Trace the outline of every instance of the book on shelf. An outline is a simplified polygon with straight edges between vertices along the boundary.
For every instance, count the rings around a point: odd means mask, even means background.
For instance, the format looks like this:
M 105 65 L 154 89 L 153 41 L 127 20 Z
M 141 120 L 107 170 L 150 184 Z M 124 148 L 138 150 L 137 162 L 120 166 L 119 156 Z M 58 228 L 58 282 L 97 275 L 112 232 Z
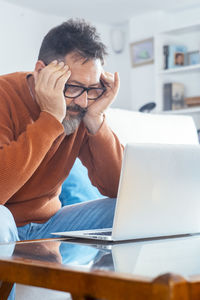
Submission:
M 181 83 L 174 82 L 170 83 L 165 83 L 163 86 L 163 109 L 164 111 L 169 110 L 174 110 L 181 109 L 185 107 L 184 96 L 184 85 Z
M 185 103 L 187 107 L 191 107 L 200 106 L 200 96 L 195 96 L 197 97 L 188 97 L 184 99 Z
M 169 46 L 168 45 L 164 45 L 163 48 L 164 60 L 164 64 L 163 68 L 166 69 L 168 69 L 168 48 Z
M 195 50 L 197 51 L 191 51 L 186 53 L 185 56 L 185 60 L 184 64 L 188 66 L 191 65 L 195 65 L 200 64 L 200 55 L 199 50 Z
M 179 67 L 184 66 L 185 56 L 187 51 L 187 47 L 183 45 L 164 45 L 163 48 L 164 61 L 163 65 L 164 69 L 176 68 Z

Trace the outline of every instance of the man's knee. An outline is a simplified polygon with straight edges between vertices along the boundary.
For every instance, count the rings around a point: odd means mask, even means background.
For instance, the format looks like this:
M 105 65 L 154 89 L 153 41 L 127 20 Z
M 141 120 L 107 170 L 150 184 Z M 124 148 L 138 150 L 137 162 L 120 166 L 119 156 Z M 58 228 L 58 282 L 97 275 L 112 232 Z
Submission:
M 0 206 L 0 229 L 1 227 L 0 234 L 0 243 L 4 242 L 8 242 L 15 241 L 19 240 L 17 228 L 13 217 L 10 211 L 5 206 L 1 205 Z

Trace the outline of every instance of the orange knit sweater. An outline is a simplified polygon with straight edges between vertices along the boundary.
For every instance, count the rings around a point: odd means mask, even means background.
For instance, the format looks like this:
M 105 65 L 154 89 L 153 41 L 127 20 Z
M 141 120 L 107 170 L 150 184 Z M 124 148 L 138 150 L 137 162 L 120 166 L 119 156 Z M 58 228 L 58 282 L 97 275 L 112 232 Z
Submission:
M 99 190 L 103 194 L 109 197 L 116 197 L 123 153 L 123 148 L 115 135 L 106 124 L 105 119 L 98 132 L 94 135 L 89 134 L 82 122 L 74 134 L 66 136 L 62 124 L 55 118 L 47 112 L 41 112 L 38 105 L 32 98 L 29 91 L 27 83 L 27 73 L 15 73 L 1 76 L 0 77 L 0 204 L 5 205 L 12 213 L 18 227 L 31 222 L 36 222 L 41 223 L 46 221 L 60 209 L 61 205 L 58 197 L 60 192 L 62 183 L 68 175 L 77 156 L 88 169 L 89 176 L 92 182 Z

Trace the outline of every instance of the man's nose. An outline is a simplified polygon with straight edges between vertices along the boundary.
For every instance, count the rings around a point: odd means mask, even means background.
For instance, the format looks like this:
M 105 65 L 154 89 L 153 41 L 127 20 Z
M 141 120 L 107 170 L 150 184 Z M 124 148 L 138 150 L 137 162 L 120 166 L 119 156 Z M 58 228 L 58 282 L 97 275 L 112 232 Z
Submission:
M 83 108 L 87 108 L 88 104 L 88 102 L 87 91 L 86 91 L 78 97 L 74 99 L 74 103 L 78 105 Z

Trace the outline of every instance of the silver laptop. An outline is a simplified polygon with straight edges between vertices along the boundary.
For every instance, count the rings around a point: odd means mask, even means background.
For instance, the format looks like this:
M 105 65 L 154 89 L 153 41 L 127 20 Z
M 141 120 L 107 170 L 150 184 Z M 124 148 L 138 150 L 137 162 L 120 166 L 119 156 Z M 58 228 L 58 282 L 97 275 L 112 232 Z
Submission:
M 95 239 L 113 241 L 120 241 L 134 239 L 197 233 L 200 232 L 200 145 L 148 144 L 132 143 L 126 145 L 123 160 L 113 224 L 113 229 L 88 230 L 64 232 L 57 232 L 52 234 L 63 236 Z

